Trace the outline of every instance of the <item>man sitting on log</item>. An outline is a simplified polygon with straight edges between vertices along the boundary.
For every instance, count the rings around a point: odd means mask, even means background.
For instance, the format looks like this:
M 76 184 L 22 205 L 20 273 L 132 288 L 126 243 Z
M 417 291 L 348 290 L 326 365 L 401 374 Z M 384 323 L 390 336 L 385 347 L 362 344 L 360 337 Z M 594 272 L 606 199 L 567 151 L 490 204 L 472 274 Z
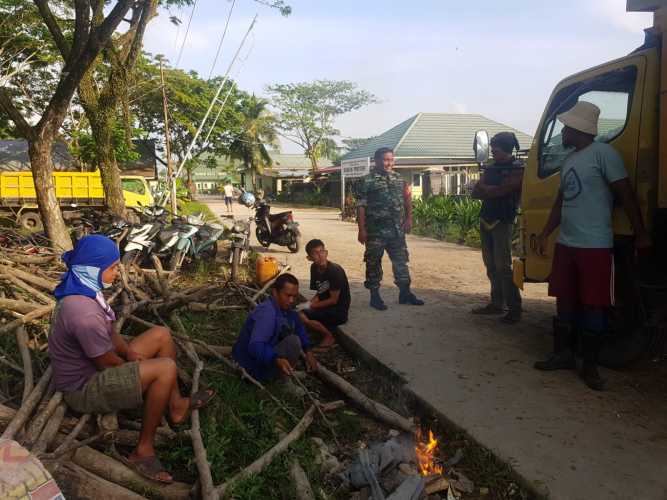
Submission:
M 151 328 L 128 343 L 111 328 L 116 316 L 101 294 L 102 289 L 110 287 L 119 273 L 119 250 L 110 238 L 92 234 L 81 239 L 72 251 L 66 252 L 62 257 L 68 269 L 54 293 L 58 301 L 53 315 L 49 340 L 49 351 L 53 372 L 53 384 L 55 389 L 62 392 L 68 406 L 79 413 L 104 414 L 143 406 L 143 418 L 139 441 L 134 451 L 124 460 L 127 465 L 146 477 L 164 483 L 172 483 L 172 477 L 164 468 L 155 454 L 154 441 L 157 429 L 166 411 L 175 425 L 184 422 L 192 409 L 204 407 L 215 394 L 212 390 L 200 390 L 192 399 L 181 396 L 177 382 L 176 351 L 169 329 L 161 327 Z
M 307 243 L 305 248 L 308 258 L 312 263 L 310 271 L 310 289 L 317 292 L 311 300 L 307 308 L 300 312 L 300 318 L 306 327 L 322 334 L 323 338 L 317 348 L 323 350 L 327 349 L 335 343 L 333 332 L 338 326 L 347 322 L 351 299 L 349 283 L 344 269 L 339 265 L 328 260 L 328 252 L 323 242 L 318 239 L 313 239 Z
M 232 354 L 234 359 L 251 375 L 259 381 L 267 381 L 282 376 L 291 376 L 300 356 L 304 351 L 307 371 L 317 371 L 317 362 L 310 348 L 311 346 L 303 325 L 293 307 L 299 292 L 299 283 L 296 277 L 286 272 L 277 278 L 271 292 L 271 297 L 258 305 L 248 317 L 233 348 Z

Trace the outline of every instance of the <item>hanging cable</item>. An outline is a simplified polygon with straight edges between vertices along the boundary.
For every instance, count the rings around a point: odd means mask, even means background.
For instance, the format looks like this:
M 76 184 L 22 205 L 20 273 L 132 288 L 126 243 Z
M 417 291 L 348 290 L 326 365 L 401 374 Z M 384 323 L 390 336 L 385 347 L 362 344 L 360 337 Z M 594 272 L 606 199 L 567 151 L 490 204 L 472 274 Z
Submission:
M 197 0 L 194 0 L 193 5 L 186 28 L 186 31 L 184 35 L 183 41 L 181 45 L 175 66 L 175 69 L 178 68 L 184 49 L 189 33 L 190 28 L 193 17 L 197 4 Z
M 212 76 L 216 66 L 222 47 L 224 41 L 227 33 L 231 17 L 236 1 L 237 0 L 232 0 L 232 4 L 229 11 L 223 33 L 222 34 L 217 50 L 210 72 L 208 78 L 210 80 Z
M 198 139 L 208 118 L 226 83 L 229 77 L 231 70 L 257 21 L 258 15 L 256 14 L 251 23 L 230 63 L 223 79 L 217 90 L 217 91 L 211 102 L 203 119 L 185 154 L 177 171 L 169 182 L 174 182 L 180 176 L 185 164 L 190 157 L 192 150 Z M 165 196 L 160 205 L 165 206 L 168 200 L 168 196 Z

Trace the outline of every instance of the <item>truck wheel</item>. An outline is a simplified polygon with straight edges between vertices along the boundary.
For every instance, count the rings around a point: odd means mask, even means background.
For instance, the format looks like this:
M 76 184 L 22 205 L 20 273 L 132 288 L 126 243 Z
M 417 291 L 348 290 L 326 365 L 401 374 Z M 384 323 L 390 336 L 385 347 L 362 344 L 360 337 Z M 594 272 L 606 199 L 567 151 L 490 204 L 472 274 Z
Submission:
M 36 212 L 25 212 L 20 216 L 19 221 L 20 226 L 30 231 L 35 232 L 42 231 L 44 228 L 40 215 Z

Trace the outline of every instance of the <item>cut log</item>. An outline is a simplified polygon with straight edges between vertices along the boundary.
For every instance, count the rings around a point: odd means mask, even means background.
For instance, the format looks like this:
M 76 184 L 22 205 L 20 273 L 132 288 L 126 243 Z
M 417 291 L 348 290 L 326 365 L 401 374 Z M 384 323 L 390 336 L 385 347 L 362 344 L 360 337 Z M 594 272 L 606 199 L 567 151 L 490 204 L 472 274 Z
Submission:
M 326 383 L 336 388 L 370 414 L 376 418 L 388 424 L 394 428 L 398 428 L 410 433 L 414 433 L 416 429 L 414 423 L 410 420 L 402 416 L 378 402 L 370 398 L 364 394 L 357 388 L 339 376 L 320 364 L 316 373 L 319 378 Z
M 33 453 L 38 454 L 46 452 L 56 436 L 65 416 L 66 410 L 66 405 L 63 401 L 56 408 L 52 416 L 48 421 L 32 450 Z
M 63 394 L 60 392 L 55 392 L 44 409 L 38 413 L 36 417 L 31 420 L 27 427 L 26 433 L 22 443 L 26 448 L 31 449 L 38 439 L 46 424 L 54 413 L 63 400 Z
M 27 302 L 22 300 L 9 299 L 5 298 L 0 298 L 0 309 L 9 310 L 22 314 L 26 314 L 40 307 L 42 304 L 35 303 L 31 302 Z
M 272 462 L 274 458 L 288 449 L 289 445 L 300 438 L 306 431 L 313 421 L 315 411 L 315 407 L 311 406 L 291 432 L 278 443 L 259 458 L 251 464 L 221 485 L 216 487 L 215 492 L 215 498 L 224 498 L 231 488 L 240 480 L 250 475 L 255 475 L 260 473 Z
M 22 403 L 22 404 L 3 433 L 0 438 L 9 439 L 13 439 L 16 434 L 24 425 L 43 396 L 51 380 L 52 370 L 50 365 L 44 373 L 26 401 Z
M 67 462 L 60 464 L 53 462 L 45 462 L 45 466 L 49 469 L 66 498 L 76 498 L 82 500 L 98 500 L 103 499 L 126 500 L 143 500 L 145 497 L 117 484 L 108 481 L 87 471 L 87 470 L 72 462 Z
M 55 302 L 52 296 L 46 294 L 40 291 L 28 284 L 17 276 L 15 273 L 6 272 L 3 276 L 11 282 L 16 286 L 23 290 L 27 292 L 41 301 L 45 304 L 51 304 Z
M 1 327 L 0 328 L 0 334 L 12 332 L 18 327 L 40 318 L 44 316 L 49 314 L 54 308 L 54 304 L 50 304 L 38 308 L 28 313 L 22 317 L 15 320 Z
M 291 465 L 290 470 L 290 475 L 296 491 L 296 500 L 315 500 L 315 496 L 307 476 L 305 472 L 297 460 L 294 460 Z
M 43 289 L 49 292 L 53 292 L 57 286 L 57 282 L 46 279 L 20 269 L 6 266 L 0 265 L 0 272 L 18 277 L 19 279 Z
M 24 327 L 21 325 L 16 330 L 16 340 L 21 355 L 24 377 L 24 385 L 23 390 L 22 403 L 26 401 L 34 387 L 34 380 L 31 357 L 28 345 L 28 337 Z

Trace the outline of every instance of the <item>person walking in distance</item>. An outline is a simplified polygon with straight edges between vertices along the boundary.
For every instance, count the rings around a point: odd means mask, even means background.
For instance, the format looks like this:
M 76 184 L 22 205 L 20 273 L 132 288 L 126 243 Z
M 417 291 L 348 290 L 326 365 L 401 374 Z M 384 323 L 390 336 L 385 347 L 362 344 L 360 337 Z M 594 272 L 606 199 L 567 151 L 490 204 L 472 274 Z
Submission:
M 234 189 L 232 183 L 228 180 L 223 187 L 224 197 L 226 208 L 227 213 L 233 213 L 233 201 Z
M 485 306 L 471 310 L 473 314 L 484 315 L 502 315 L 506 304 L 508 311 L 501 321 L 511 324 L 520 321 L 522 310 L 520 292 L 513 282 L 512 269 L 512 237 L 523 178 L 523 162 L 515 159 L 513 155 L 514 148 L 519 149 L 519 144 L 515 134 L 511 132 L 502 132 L 495 135 L 490 141 L 493 164 L 485 168 L 480 180 L 475 186 L 472 192 L 472 197 L 483 201 L 480 216 L 480 234 L 483 260 L 491 286 L 490 303 Z
M 379 292 L 383 273 L 381 261 L 386 249 L 391 261 L 395 283 L 399 288 L 399 304 L 424 305 L 423 301 L 417 298 L 410 290 L 411 281 L 408 266 L 409 257 L 406 243 L 405 234 L 410 232 L 412 224 L 412 203 L 410 186 L 394 170 L 394 154 L 392 149 L 384 147 L 377 150 L 374 155 L 374 168 L 362 181 L 357 201 L 358 241 L 366 247 L 364 257 L 366 265 L 366 274 L 365 287 L 370 290 L 370 306 L 381 311 L 388 309 Z
M 560 232 L 555 248 L 549 285 L 549 294 L 557 298 L 557 316 L 554 320 L 554 352 L 548 360 L 535 362 L 535 369 L 542 370 L 575 369 L 576 365 L 573 350 L 575 320 L 582 334 L 583 364 L 580 375 L 586 384 L 594 390 L 602 390 L 605 385 L 597 370 L 598 357 L 603 336 L 607 329 L 608 310 L 613 304 L 613 243 L 612 213 L 614 198 L 620 201 L 634 229 L 636 248 L 642 250 L 651 247 L 651 240 L 646 230 L 621 156 L 611 145 L 595 141 L 600 110 L 592 103 L 581 101 L 557 117 L 563 123 L 562 140 L 564 148 L 573 148 L 573 152 L 566 158 L 561 170 L 560 189 L 545 227 L 538 238 L 536 251 L 539 255 L 546 256 L 547 241 L 550 234 L 560 226 Z

